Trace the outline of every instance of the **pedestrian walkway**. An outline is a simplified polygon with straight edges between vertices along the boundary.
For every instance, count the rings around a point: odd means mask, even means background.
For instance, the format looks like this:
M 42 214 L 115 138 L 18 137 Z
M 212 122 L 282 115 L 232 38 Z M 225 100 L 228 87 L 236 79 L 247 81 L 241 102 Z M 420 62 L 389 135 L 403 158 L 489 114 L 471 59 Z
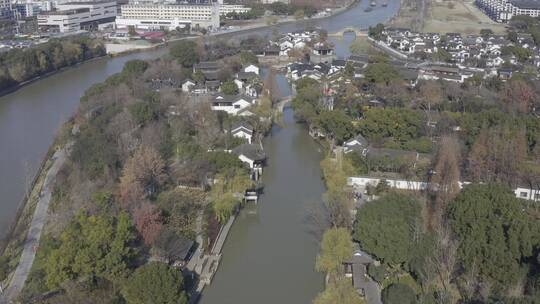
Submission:
M 231 227 L 235 220 L 236 216 L 232 215 L 224 226 L 220 230 L 212 248 L 209 254 L 204 254 L 203 249 L 199 246 L 187 265 L 187 269 L 195 273 L 199 276 L 199 282 L 196 289 L 192 294 L 190 301 L 190 304 L 197 303 L 198 298 L 205 286 L 211 283 L 212 279 L 218 268 L 221 258 L 221 251 Z M 197 231 L 200 224 L 202 226 L 202 213 L 197 220 Z M 202 237 L 199 233 L 196 238 L 198 244 L 202 244 Z
M 4 304 L 13 302 L 19 295 L 30 272 L 37 250 L 44 225 L 47 220 L 48 210 L 52 194 L 52 190 L 56 176 L 59 170 L 63 165 L 66 159 L 67 154 L 65 148 L 56 151 L 52 158 L 54 162 L 47 173 L 41 189 L 38 201 L 35 209 L 19 263 L 10 281 L 9 285 L 0 299 L 0 303 Z

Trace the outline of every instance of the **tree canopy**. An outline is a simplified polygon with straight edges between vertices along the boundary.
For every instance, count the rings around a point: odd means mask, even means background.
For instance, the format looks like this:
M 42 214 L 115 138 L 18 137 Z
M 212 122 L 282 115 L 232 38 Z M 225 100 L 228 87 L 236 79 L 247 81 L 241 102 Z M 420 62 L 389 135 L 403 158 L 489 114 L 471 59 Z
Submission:
M 397 283 L 389 286 L 383 290 L 382 295 L 383 303 L 388 304 L 414 304 L 418 302 L 415 293 L 413 289 L 405 284 Z
M 506 187 L 499 184 L 472 184 L 464 188 L 449 207 L 448 217 L 452 228 L 459 240 L 458 256 L 466 271 L 471 271 L 475 269 L 483 280 L 490 282 L 501 289 L 506 288 L 517 282 L 518 278 L 523 274 L 523 267 L 527 266 L 525 260 L 533 255 L 533 249 L 539 245 L 539 225 L 537 221 L 530 219 L 524 209 L 523 203 Z
M 393 80 L 399 78 L 399 74 L 395 68 L 390 63 L 384 62 L 375 62 L 368 65 L 365 70 L 365 78 L 370 81 L 376 83 L 388 83 Z
M 253 52 L 249 51 L 241 51 L 240 54 L 240 61 L 242 65 L 257 64 L 259 63 L 258 58 Z
M 336 140 L 338 144 L 342 143 L 350 138 L 355 135 L 355 129 L 351 121 L 351 118 L 341 111 L 322 111 L 318 117 L 317 116 L 316 124 L 321 127 L 322 130 Z
M 328 284 L 325 290 L 318 295 L 314 301 L 314 304 L 365 304 L 366 302 L 358 293 L 354 288 L 351 281 L 348 279 L 342 279 L 337 282 Z
M 50 253 L 45 267 L 47 284 L 51 288 L 55 288 L 65 281 L 82 277 L 103 277 L 113 281 L 119 280 L 127 274 L 128 268 L 135 253 L 132 242 L 135 238 L 133 227 L 128 214 L 121 212 L 116 219 L 105 215 L 87 215 L 81 212 L 75 219 L 63 232 L 60 237 L 60 245 Z
M 366 251 L 372 253 L 387 263 L 394 264 L 399 264 L 407 262 L 411 259 L 415 243 L 415 237 L 417 233 L 421 228 L 420 215 L 421 209 L 420 205 L 415 199 L 410 196 L 396 193 L 390 193 L 380 198 L 367 203 L 358 211 L 354 237 Z
M 170 50 L 170 55 L 174 58 L 181 64 L 185 67 L 191 67 L 199 61 L 199 56 L 197 50 L 197 46 L 194 41 L 186 40 L 182 40 L 173 45 Z
M 170 304 L 188 304 L 187 296 L 184 290 L 182 273 L 177 269 L 170 267 L 166 264 L 159 262 L 151 262 L 136 269 L 132 275 L 128 278 L 122 291 L 123 296 L 129 304 L 145 304 L 149 303 Z
M 221 90 L 224 94 L 229 95 L 235 95 L 239 93 L 239 91 L 238 87 L 234 81 L 230 80 L 226 81 L 221 85 Z
M 327 273 L 335 278 L 343 270 L 343 262 L 352 256 L 353 245 L 349 231 L 344 228 L 331 228 L 324 233 L 321 245 L 321 253 L 317 256 L 316 265 L 317 270 L 322 271 Z

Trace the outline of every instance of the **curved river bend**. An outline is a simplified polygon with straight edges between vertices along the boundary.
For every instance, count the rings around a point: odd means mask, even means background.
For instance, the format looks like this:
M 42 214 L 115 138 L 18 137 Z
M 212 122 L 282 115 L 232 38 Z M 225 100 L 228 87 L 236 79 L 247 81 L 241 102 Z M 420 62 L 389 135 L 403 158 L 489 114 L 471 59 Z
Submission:
M 270 164 L 263 177 L 266 187 L 266 193 L 258 206 L 250 212 L 243 212 L 232 230 L 230 238 L 225 246 L 223 261 L 212 285 L 205 290 L 201 303 L 310 303 L 323 284 L 322 276 L 312 270 L 318 245 L 308 233 L 304 222 L 306 210 L 310 205 L 319 204 L 324 187 L 321 181 L 319 167 L 320 156 L 316 146 L 301 127 L 293 122 L 292 110 L 288 109 L 284 114 L 285 127 L 274 127 L 271 137 L 265 141 Z M 147 52 L 92 61 L 40 80 L 0 98 L 0 238 L 5 236 L 8 226 L 12 222 L 24 192 L 26 180 L 33 176 L 60 126 L 75 112 L 81 96 L 88 87 L 121 70 L 125 62 L 132 59 L 147 59 L 156 58 L 166 53 L 166 48 Z M 276 29 L 281 32 L 303 30 L 307 25 L 320 27 L 330 32 L 338 31 L 345 27 L 364 28 L 390 19 L 399 9 L 399 0 L 391 0 L 386 8 L 378 7 L 370 13 L 363 12 L 369 1 L 363 1 L 338 15 L 324 19 L 306 21 L 299 24 L 285 24 L 267 28 L 245 31 L 240 34 L 226 34 L 232 36 L 259 34 L 268 35 Z M 339 56 L 348 56 L 348 45 L 351 39 L 333 39 Z

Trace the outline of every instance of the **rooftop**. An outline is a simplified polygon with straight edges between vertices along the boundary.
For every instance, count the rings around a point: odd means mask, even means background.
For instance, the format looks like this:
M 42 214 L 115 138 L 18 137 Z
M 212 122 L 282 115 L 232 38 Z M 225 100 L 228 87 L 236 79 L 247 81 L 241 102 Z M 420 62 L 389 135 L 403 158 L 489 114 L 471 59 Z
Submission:
M 265 152 L 260 149 L 258 145 L 250 144 L 243 144 L 233 149 L 232 152 L 238 155 L 243 155 L 248 158 L 255 161 L 260 161 L 265 159 L 266 157 Z
M 517 7 L 521 9 L 540 9 L 540 0 L 510 0 L 510 3 Z
M 48 15 L 52 16 L 59 15 L 71 15 L 78 14 L 86 12 L 88 12 L 91 10 L 88 8 L 78 8 L 80 9 L 62 10 L 57 11 L 43 12 L 38 15 Z
M 76 1 L 64 3 L 57 4 L 60 6 L 63 5 L 90 5 L 97 4 L 110 3 L 114 2 L 116 5 L 116 0 L 97 0 L 95 1 L 82 1 L 78 2 Z

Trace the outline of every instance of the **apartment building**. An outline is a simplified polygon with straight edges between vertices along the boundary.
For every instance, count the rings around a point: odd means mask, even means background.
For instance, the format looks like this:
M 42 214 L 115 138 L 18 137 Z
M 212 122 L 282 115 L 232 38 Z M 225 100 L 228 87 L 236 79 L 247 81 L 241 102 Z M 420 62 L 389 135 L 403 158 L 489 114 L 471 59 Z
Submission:
M 475 2 L 477 6 L 485 12 L 489 17 L 498 22 L 507 22 L 514 16 L 526 15 L 533 17 L 540 17 L 540 0 L 476 0 Z
M 12 9 L 11 0 L 0 0 L 0 18 L 7 18 L 12 16 Z
M 188 24 L 193 28 L 215 29 L 220 27 L 220 7 L 219 3 L 185 4 L 167 4 L 163 3 L 151 4 L 131 4 L 121 5 L 121 15 L 116 20 L 116 26 L 121 29 L 131 27 L 138 29 L 154 30 L 161 29 L 174 29 L 178 26 L 182 27 Z
M 242 13 L 246 13 L 250 11 L 252 9 L 243 5 L 231 4 L 220 4 L 220 9 L 219 7 L 220 15 L 227 15 L 227 14 L 235 12 L 239 14 Z
M 117 14 L 117 5 L 116 1 L 100 1 L 84 2 L 70 2 L 57 5 L 55 11 L 41 13 L 37 16 L 38 22 L 38 27 L 42 30 L 65 33 L 74 32 L 81 30 L 92 30 L 99 29 L 106 25 L 113 25 Z

